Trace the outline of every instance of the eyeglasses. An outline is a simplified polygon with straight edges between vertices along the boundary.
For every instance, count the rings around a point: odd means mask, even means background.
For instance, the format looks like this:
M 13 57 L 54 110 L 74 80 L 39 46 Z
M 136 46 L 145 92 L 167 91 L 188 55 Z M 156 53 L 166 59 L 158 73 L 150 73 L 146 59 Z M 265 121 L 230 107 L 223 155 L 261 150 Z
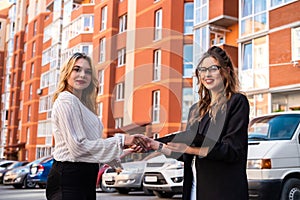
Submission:
M 211 73 L 215 73 L 222 67 L 217 65 L 212 65 L 209 67 L 201 67 L 197 69 L 200 74 L 204 74 L 208 71 Z

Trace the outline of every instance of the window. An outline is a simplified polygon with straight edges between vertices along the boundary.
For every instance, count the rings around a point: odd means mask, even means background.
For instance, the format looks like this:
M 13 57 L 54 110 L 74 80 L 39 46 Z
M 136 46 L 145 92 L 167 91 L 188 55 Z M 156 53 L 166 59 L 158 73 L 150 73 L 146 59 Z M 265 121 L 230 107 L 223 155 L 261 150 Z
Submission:
M 295 61 L 300 60 L 300 27 L 296 27 L 298 28 L 293 28 L 291 29 L 292 39 L 292 45 L 291 43 L 292 49 L 292 61 Z
M 124 100 L 124 83 L 118 83 L 117 86 L 116 94 L 116 98 L 117 102 L 119 100 Z
M 193 103 L 193 89 L 191 88 L 183 88 L 182 95 L 182 122 L 186 122 L 188 117 L 189 110 Z
M 32 84 L 30 84 L 29 87 L 29 100 L 33 99 L 32 98 L 33 91 L 32 86 Z
M 118 51 L 118 66 L 122 66 L 125 65 L 126 61 L 126 49 L 124 48 Z
M 258 32 L 262 31 L 267 29 L 267 0 L 254 1 L 252 0 L 242 0 L 241 8 L 242 16 L 241 21 L 240 19 L 241 28 L 240 32 L 241 36 L 245 36 Z
M 27 118 L 27 122 L 30 122 L 31 114 L 31 106 L 29 104 L 28 109 Z
M 101 121 L 102 121 L 103 115 L 103 102 L 99 102 L 98 107 L 98 116 Z
M 119 33 L 125 32 L 127 29 L 127 15 L 126 14 L 122 16 L 119 18 Z
M 30 142 L 29 143 L 30 139 L 30 129 L 28 126 L 26 129 L 26 144 L 29 144 Z
M 34 63 L 31 63 L 31 67 L 30 78 L 31 80 L 34 76 Z
M 98 75 L 99 84 L 99 88 L 98 95 L 102 95 L 104 91 L 104 70 L 99 70 Z
M 269 74 L 268 51 L 269 53 L 267 42 L 267 37 L 259 37 L 261 38 L 256 38 L 246 43 L 242 44 L 241 55 L 242 55 L 241 62 L 241 68 L 239 68 L 239 78 L 241 85 L 242 90 L 254 89 L 265 89 L 269 87 Z
M 123 118 L 116 118 L 115 121 L 115 128 L 117 129 L 123 127 Z
M 208 1 L 206 0 L 196 0 L 194 1 L 195 5 L 194 4 L 195 8 L 195 25 L 197 25 L 208 20 Z
M 184 45 L 183 54 L 183 76 L 186 77 L 192 77 L 193 73 L 193 45 Z
M 156 40 L 160 40 L 162 37 L 162 10 L 159 10 L 155 12 L 155 32 L 154 39 Z
M 100 40 L 100 41 L 99 49 L 100 47 L 99 55 L 99 62 L 102 63 L 105 61 L 105 52 L 106 44 L 106 40 L 107 39 L 103 38 Z
M 271 7 L 279 6 L 292 1 L 293 0 L 271 0 Z
M 87 16 L 83 16 L 83 17 L 84 30 L 82 31 L 87 32 L 93 32 L 94 22 L 94 16 L 86 15 Z
M 156 81 L 160 80 L 161 78 L 161 50 L 159 49 L 160 50 L 155 50 L 154 53 L 154 60 L 153 75 L 153 80 Z
M 221 45 L 225 43 L 225 34 L 226 36 L 225 32 L 211 31 L 210 32 L 210 42 L 211 46 L 217 45 Z
M 35 57 L 36 47 L 36 45 L 35 40 L 32 44 L 32 58 Z
M 152 122 L 155 123 L 159 123 L 160 105 L 160 92 L 158 89 L 157 91 L 153 91 L 152 98 Z
M 100 31 L 106 30 L 107 18 L 107 6 L 106 6 L 102 8 L 101 11 L 101 26 Z
M 247 43 L 243 45 L 242 60 L 242 70 L 245 70 L 252 69 L 252 43 Z
M 34 37 L 37 33 L 37 21 L 34 21 L 33 28 L 33 35 Z
M 193 30 L 194 10 L 194 4 L 192 3 L 185 3 L 184 6 L 184 33 L 187 34 L 192 34 Z

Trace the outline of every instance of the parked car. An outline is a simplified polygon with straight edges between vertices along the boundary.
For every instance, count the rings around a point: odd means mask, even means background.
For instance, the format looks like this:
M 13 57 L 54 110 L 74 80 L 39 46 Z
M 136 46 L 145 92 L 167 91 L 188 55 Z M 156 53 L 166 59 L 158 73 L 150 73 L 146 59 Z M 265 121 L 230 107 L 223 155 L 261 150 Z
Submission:
M 8 171 L 5 175 L 3 179 L 3 184 L 6 185 L 11 185 L 15 188 L 17 189 L 24 188 L 35 188 L 36 186 L 36 182 L 35 182 L 28 180 L 28 176 L 30 168 L 31 165 L 40 163 L 41 162 L 44 160 L 49 158 L 49 156 L 47 156 L 35 160 L 29 163 L 24 166 L 18 167 L 14 169 Z
M 0 171 L 4 170 L 5 169 L 10 165 L 16 161 L 10 160 L 1 160 L 0 163 Z
M 53 164 L 54 159 L 53 158 L 52 156 L 48 158 L 39 163 L 38 163 L 31 165 L 29 173 L 28 180 L 34 182 L 41 188 L 46 188 L 47 178 L 48 175 Z
M 115 192 L 116 190 L 116 189 L 111 187 L 107 187 L 103 184 L 102 183 L 102 178 L 103 174 L 106 170 L 107 169 L 111 167 L 107 164 L 100 164 L 99 169 L 99 170 L 96 183 L 96 190 L 100 190 L 104 192 Z M 121 154 L 120 159 L 122 159 L 126 156 L 132 153 L 132 150 L 130 149 L 124 149 L 122 155 Z
M 171 198 L 177 194 L 182 194 L 183 188 L 183 171 L 184 163 L 173 158 L 168 158 L 163 154 L 159 156 L 151 159 L 147 161 L 143 182 L 143 187 L 148 190 L 153 192 L 153 193 L 160 198 Z
M 151 158 L 155 157 L 161 154 L 162 153 L 156 152 L 153 152 L 149 153 L 133 153 L 128 155 L 123 158 L 122 159 L 122 166 L 123 168 L 121 172 L 119 172 L 112 168 L 107 168 L 102 177 L 102 184 L 106 187 L 110 188 L 114 188 L 121 194 L 127 194 L 131 191 L 136 190 L 143 190 L 147 194 L 153 194 L 149 191 L 143 188 L 143 182 L 144 170 L 146 166 L 147 161 Z
M 15 161 L 12 163 L 4 169 L 0 171 L 0 182 L 2 185 L 3 181 L 3 177 L 5 176 L 6 172 L 7 172 L 12 169 L 17 168 L 17 167 L 26 165 L 28 162 L 29 161 Z
M 284 112 L 265 115 L 252 119 L 249 125 L 248 146 L 247 177 L 248 176 L 249 193 L 250 199 L 294 200 L 300 200 L 300 111 L 293 111 L 291 112 Z

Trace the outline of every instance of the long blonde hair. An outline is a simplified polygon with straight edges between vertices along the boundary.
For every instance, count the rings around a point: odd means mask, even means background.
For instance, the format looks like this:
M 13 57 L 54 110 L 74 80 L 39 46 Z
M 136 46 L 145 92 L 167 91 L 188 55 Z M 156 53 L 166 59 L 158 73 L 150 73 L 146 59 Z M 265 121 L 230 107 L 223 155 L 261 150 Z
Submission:
M 76 52 L 64 63 L 60 71 L 60 78 L 58 84 L 57 90 L 55 92 L 53 96 L 53 102 L 55 101 L 60 93 L 64 91 L 68 91 L 72 93 L 74 93 L 73 92 L 69 90 L 68 83 L 68 79 L 70 76 L 73 69 L 74 65 L 78 59 L 82 58 L 88 61 L 92 71 L 91 77 L 91 82 L 89 86 L 85 89 L 84 89 L 82 93 L 81 102 L 90 110 L 94 113 L 96 114 L 96 98 L 98 87 L 98 80 L 96 74 L 95 68 L 93 66 L 91 58 L 83 53 Z
M 199 114 L 200 120 L 208 111 L 213 120 L 214 120 L 219 109 L 223 109 L 226 105 L 226 103 L 234 93 L 238 93 L 239 84 L 236 73 L 233 66 L 232 62 L 230 58 L 224 50 L 220 47 L 212 46 L 208 51 L 204 53 L 197 67 L 195 72 L 198 79 L 199 88 L 198 92 L 200 100 L 198 104 L 199 106 Z M 210 57 L 215 58 L 219 63 L 221 67 L 220 69 L 220 73 L 223 79 L 224 91 L 217 95 L 215 103 L 210 101 L 212 101 L 211 97 L 210 92 L 201 82 L 199 76 L 199 72 L 198 68 L 202 65 L 203 60 Z

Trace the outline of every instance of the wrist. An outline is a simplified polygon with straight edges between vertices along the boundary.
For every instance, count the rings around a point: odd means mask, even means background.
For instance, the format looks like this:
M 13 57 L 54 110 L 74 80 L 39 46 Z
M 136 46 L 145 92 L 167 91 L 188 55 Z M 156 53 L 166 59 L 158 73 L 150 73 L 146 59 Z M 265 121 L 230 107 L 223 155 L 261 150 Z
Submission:
M 157 148 L 156 152 L 157 151 L 158 152 L 162 152 L 162 151 L 164 144 L 160 142 L 159 141 Z

